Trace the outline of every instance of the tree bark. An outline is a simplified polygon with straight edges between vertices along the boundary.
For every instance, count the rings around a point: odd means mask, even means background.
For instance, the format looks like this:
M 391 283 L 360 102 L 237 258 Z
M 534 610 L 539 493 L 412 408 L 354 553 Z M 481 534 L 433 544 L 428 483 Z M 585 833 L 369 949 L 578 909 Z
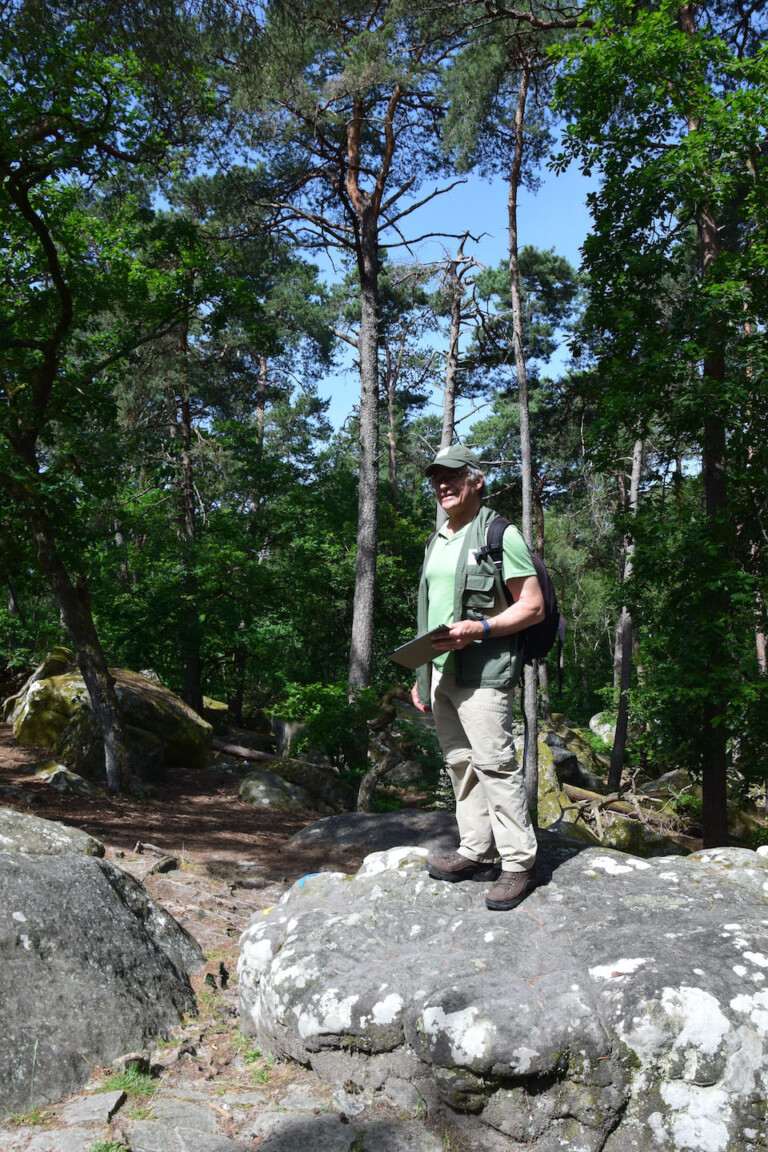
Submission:
M 446 358 L 441 437 L 440 448 L 450 447 L 453 442 L 455 430 L 455 413 L 458 391 L 459 369 L 459 353 L 462 322 L 462 310 L 464 287 L 459 271 L 466 235 L 460 243 L 456 259 L 449 262 L 447 279 L 450 303 L 449 314 L 450 319 L 448 348 Z M 435 527 L 438 531 L 447 520 L 447 514 L 437 502 Z
M 388 474 L 393 504 L 397 504 L 398 492 L 398 478 L 395 425 L 395 399 L 397 384 L 399 377 L 399 359 L 393 366 L 391 351 L 387 345 L 386 352 L 386 379 Z
M 201 626 L 199 617 L 197 581 L 195 574 L 195 551 L 197 534 L 196 497 L 191 453 L 192 439 L 192 422 L 188 378 L 189 336 L 189 302 L 184 311 L 179 348 L 182 364 L 183 385 L 179 401 L 179 427 L 181 442 L 183 525 L 181 535 L 181 550 L 180 557 L 181 581 L 188 620 L 181 620 L 180 634 L 182 699 L 200 714 L 202 710 L 202 696 Z
M 608 779 L 609 789 L 619 791 L 625 758 L 628 732 L 629 694 L 632 682 L 633 626 L 631 614 L 625 603 L 621 610 L 617 627 L 617 654 L 619 699 L 617 721 L 611 755 Z M 643 441 L 638 438 L 634 443 L 629 498 L 630 509 L 633 516 L 637 514 L 643 451 Z M 623 559 L 622 582 L 628 581 L 632 574 L 635 542 L 625 537 L 623 543 Z
M 530 75 L 530 68 L 527 58 L 522 58 L 515 118 L 515 141 L 508 195 L 510 296 L 513 318 L 513 349 L 518 388 L 520 429 L 522 496 L 522 532 L 529 549 L 533 550 L 533 499 L 532 462 L 527 373 L 524 345 L 518 250 L 517 200 L 521 177 L 524 148 L 524 120 Z M 524 766 L 528 806 L 536 823 L 538 799 L 538 722 L 537 681 L 538 661 L 534 660 L 531 666 L 524 669 L 524 711 L 526 731 Z
M 371 681 L 373 660 L 374 612 L 378 534 L 378 478 L 379 398 L 378 348 L 379 338 L 378 279 L 378 227 L 371 204 L 363 209 L 358 250 L 358 266 L 360 283 L 361 317 L 359 340 L 360 376 L 358 504 L 357 550 L 351 645 L 349 657 L 349 683 L 354 688 L 367 687 Z
M 128 757 L 122 734 L 114 679 L 109 671 L 95 628 L 86 583 L 81 580 L 74 586 L 57 552 L 54 531 L 46 515 L 35 507 L 27 507 L 26 515 L 40 570 L 45 575 L 61 613 L 76 654 L 76 659 L 89 693 L 94 713 L 102 736 L 107 784 L 110 791 L 117 792 L 128 767 Z
M 704 847 L 716 847 L 728 844 L 727 811 L 727 698 L 722 675 L 730 657 L 721 638 L 717 620 L 712 619 L 708 630 L 710 647 L 706 672 L 710 693 L 703 710 L 702 799 L 702 832 Z M 702 472 L 704 485 L 705 511 L 708 519 L 712 555 L 724 556 L 726 543 L 724 529 L 727 508 L 725 423 L 719 408 L 724 394 L 725 368 L 724 335 L 713 317 L 707 333 L 709 347 L 703 359 L 701 382 L 709 397 L 703 428 Z M 710 274 L 720 252 L 721 244 L 716 221 L 709 205 L 705 202 L 698 207 L 696 216 L 701 274 L 705 278 Z M 697 4 L 688 4 L 680 9 L 680 26 L 692 40 L 697 36 L 696 19 Z M 688 134 L 696 132 L 700 125 L 698 109 L 692 108 L 688 115 Z M 719 602 L 716 611 L 720 615 L 728 607 Z

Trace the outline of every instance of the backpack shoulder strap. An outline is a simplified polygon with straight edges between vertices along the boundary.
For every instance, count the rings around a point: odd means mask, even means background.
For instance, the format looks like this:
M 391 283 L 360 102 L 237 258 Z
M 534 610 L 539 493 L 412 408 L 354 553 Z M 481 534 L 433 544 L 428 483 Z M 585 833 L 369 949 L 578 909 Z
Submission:
M 503 565 L 503 547 L 502 542 L 504 532 L 509 525 L 509 521 L 504 516 L 495 516 L 489 523 L 486 533 L 486 544 L 474 552 L 478 561 L 486 557 L 491 560 L 501 576 Z
M 496 516 L 489 524 L 487 529 L 485 546 L 476 552 L 476 558 L 487 557 L 494 565 L 497 572 L 500 587 L 508 604 L 511 603 L 511 597 L 508 589 L 503 579 L 503 535 L 510 523 L 504 516 Z

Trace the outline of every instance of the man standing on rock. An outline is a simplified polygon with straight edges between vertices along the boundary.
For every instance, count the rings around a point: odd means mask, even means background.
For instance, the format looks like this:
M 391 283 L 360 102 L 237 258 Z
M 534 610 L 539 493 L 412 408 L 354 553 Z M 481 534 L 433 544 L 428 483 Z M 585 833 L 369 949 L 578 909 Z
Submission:
M 488 526 L 497 514 L 482 505 L 484 479 L 477 456 L 467 447 L 459 445 L 441 449 L 426 471 L 447 521 L 428 542 L 419 588 L 418 629 L 420 634 L 444 623 L 449 631 L 434 642 L 435 658 L 420 668 L 411 695 L 419 711 L 433 711 L 438 736 L 454 790 L 460 841 L 457 853 L 427 861 L 430 876 L 444 881 L 489 880 L 497 876 L 494 847 L 501 859 L 503 869 L 485 899 L 490 909 L 505 910 L 516 907 L 532 889 L 537 844 L 527 807 L 523 772 L 515 753 L 512 728 L 512 693 L 522 671 L 523 656 L 514 634 L 544 618 L 544 602 L 533 564 L 521 534 L 512 525 L 504 532 L 502 575 L 484 552 Z M 503 593 L 502 578 L 513 601 L 508 606 Z

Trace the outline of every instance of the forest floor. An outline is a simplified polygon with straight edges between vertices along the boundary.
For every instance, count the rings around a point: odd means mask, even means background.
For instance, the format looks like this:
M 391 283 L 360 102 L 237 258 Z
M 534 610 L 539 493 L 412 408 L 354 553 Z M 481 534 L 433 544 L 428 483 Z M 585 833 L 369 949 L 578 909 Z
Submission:
M 33 766 L 51 758 L 44 749 L 18 746 L 9 725 L 0 725 L 0 805 L 82 829 L 105 844 L 106 858 L 134 875 L 198 942 L 206 955 L 206 968 L 192 979 L 201 1014 L 174 1032 L 169 1047 L 159 1046 L 152 1059 L 158 1082 L 150 1105 L 130 1100 L 102 1127 L 82 1129 L 66 1120 L 67 1115 L 78 1116 L 77 1097 L 87 1100 L 110 1083 L 111 1069 L 97 1069 L 81 1094 L 0 1125 L 0 1148 L 14 1152 L 90 1152 L 91 1148 L 161 1149 L 207 1148 L 215 1133 L 203 1134 L 213 1108 L 219 1129 L 210 1149 L 257 1149 L 285 1113 L 313 1111 L 327 1124 L 353 1124 L 339 1143 L 331 1137 L 328 1147 L 347 1149 L 361 1133 L 352 1117 L 365 1110 L 366 1122 L 393 1123 L 391 1149 L 413 1147 L 412 1124 L 385 1101 L 356 1100 L 296 1065 L 274 1063 L 267 1054 L 260 1054 L 238 1028 L 236 969 L 239 937 L 253 915 L 275 905 L 290 885 L 305 874 L 325 870 L 355 872 L 362 861 L 361 853 L 286 847 L 292 835 L 321 816 L 313 811 L 269 812 L 246 804 L 238 798 L 239 775 L 219 769 L 199 771 L 169 770 L 162 782 L 138 797 L 112 796 L 104 790 L 89 796 L 62 795 L 34 775 Z M 194 1140 L 183 1133 L 197 1106 L 202 1127 Z M 160 873 L 152 871 L 165 854 L 174 858 L 179 866 Z M 150 1133 L 146 1115 L 160 1115 L 158 1132 Z M 179 1120 L 180 1100 L 187 1112 Z

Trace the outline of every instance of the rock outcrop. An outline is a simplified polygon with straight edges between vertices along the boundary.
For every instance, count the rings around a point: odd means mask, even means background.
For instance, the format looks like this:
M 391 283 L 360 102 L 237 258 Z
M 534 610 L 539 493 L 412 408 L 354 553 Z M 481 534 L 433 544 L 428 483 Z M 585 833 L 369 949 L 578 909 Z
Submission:
M 336 812 L 354 807 L 355 790 L 330 767 L 297 760 L 283 758 L 271 761 L 267 766 L 255 768 L 244 776 L 239 791 L 240 798 L 256 806 L 281 810 L 302 807 L 321 812 Z
M 88 691 L 69 651 L 59 648 L 50 654 L 15 697 L 5 703 L 4 718 L 13 725 L 14 735 L 21 744 L 42 746 L 51 750 L 58 759 L 84 776 L 103 776 L 103 750 Z M 198 769 L 205 766 L 212 738 L 212 727 L 178 697 L 156 680 L 128 670 L 112 668 L 115 686 L 133 773 L 149 779 L 166 764 Z
M 37 855 L 54 856 L 80 854 L 103 857 L 105 853 L 104 847 L 97 839 L 78 829 L 6 808 L 0 808 L 0 853 L 19 853 L 25 855 Z
M 199 970 L 205 961 L 196 942 L 146 892 L 136 880 L 93 853 L 102 847 L 89 837 L 40 819 L 2 810 L 0 814 L 0 950 L 4 992 L 0 1000 L 0 1110 L 23 1112 L 56 1099 L 84 1084 L 96 1065 L 144 1046 L 196 1008 L 187 972 Z
M 300 880 L 269 914 L 255 917 L 242 937 L 239 971 L 242 1026 L 265 1049 L 312 1066 L 325 1077 L 384 1091 L 400 1103 L 444 1112 L 465 1131 L 469 1146 L 489 1152 L 551 1152 L 562 1148 L 610 1152 L 766 1152 L 768 1138 L 768 861 L 756 853 L 735 848 L 646 861 L 601 848 L 576 849 L 552 842 L 542 849 L 540 886 L 517 910 L 503 914 L 485 909 L 483 884 L 443 884 L 427 876 L 422 848 L 400 848 L 368 857 L 356 876 L 324 873 Z

